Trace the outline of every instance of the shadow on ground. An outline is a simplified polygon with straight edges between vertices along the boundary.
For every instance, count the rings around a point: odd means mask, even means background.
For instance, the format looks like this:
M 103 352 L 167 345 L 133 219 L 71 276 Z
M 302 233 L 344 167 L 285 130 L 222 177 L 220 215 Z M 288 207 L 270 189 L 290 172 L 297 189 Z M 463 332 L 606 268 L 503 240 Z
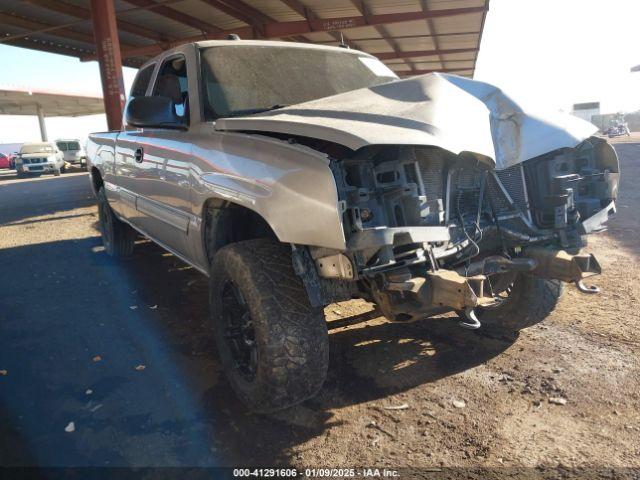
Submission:
M 29 218 L 74 210 L 85 207 L 95 205 L 95 200 L 90 189 L 88 174 L 78 174 L 74 175 L 64 175 L 60 177 L 47 176 L 39 177 L 29 177 L 25 179 L 9 183 L 3 183 L 3 180 L 13 179 L 13 176 L 0 175 L 0 225 L 23 221 Z
M 508 348 L 515 339 L 464 331 L 448 320 L 406 325 L 384 323 L 343 329 L 335 328 L 358 322 L 357 318 L 330 325 L 331 362 L 326 385 L 316 398 L 279 416 L 250 415 L 237 401 L 220 371 L 207 318 L 207 278 L 149 242 L 140 242 L 132 259 L 117 262 L 105 255 L 98 237 L 79 240 L 54 242 L 0 250 L 3 292 L 0 301 L 0 369 L 8 370 L 0 385 L 1 465 L 86 465 L 167 466 L 236 464 L 272 465 L 276 462 L 288 463 L 288 448 L 325 432 L 332 424 L 331 409 L 388 396 L 479 365 Z M 73 421 L 75 432 L 64 432 Z

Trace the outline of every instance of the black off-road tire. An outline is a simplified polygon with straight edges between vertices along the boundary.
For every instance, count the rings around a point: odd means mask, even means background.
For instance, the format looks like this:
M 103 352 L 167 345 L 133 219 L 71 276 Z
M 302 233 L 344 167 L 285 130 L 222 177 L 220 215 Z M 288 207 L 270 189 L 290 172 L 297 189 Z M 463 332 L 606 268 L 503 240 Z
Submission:
M 116 216 L 108 203 L 104 187 L 100 187 L 97 194 L 99 219 L 100 229 L 105 250 L 111 257 L 125 257 L 131 255 L 133 251 L 137 234 L 135 230 L 127 224 L 119 220 Z
M 552 280 L 524 274 L 519 274 L 513 283 L 511 293 L 507 299 L 499 306 L 486 308 L 478 308 L 477 313 L 480 320 L 483 324 L 492 325 L 510 330 L 519 330 L 543 321 L 555 308 L 564 290 L 564 283 L 558 280 Z
M 212 261 L 209 286 L 210 312 L 218 351 L 228 379 L 237 396 L 250 410 L 260 413 L 269 413 L 287 408 L 314 396 L 322 386 L 326 377 L 329 355 L 328 331 L 322 308 L 315 308 L 310 305 L 307 294 L 301 280 L 293 270 L 290 247 L 268 239 L 255 239 L 227 245 L 217 252 Z M 250 316 L 255 348 L 255 366 L 253 375 L 250 379 L 240 368 L 227 335 L 231 309 L 225 307 L 222 294 L 230 288 L 238 289 L 244 303 L 244 307 Z

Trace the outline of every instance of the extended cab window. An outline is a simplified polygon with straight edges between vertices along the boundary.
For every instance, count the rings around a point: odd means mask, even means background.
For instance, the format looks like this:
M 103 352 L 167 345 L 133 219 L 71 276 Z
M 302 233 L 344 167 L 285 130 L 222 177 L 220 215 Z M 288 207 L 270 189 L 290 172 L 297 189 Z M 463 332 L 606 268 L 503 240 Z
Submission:
M 217 118 L 249 114 L 312 100 L 353 90 L 389 82 L 398 78 L 388 67 L 378 60 L 367 55 L 349 51 L 310 48 L 240 45 L 234 46 L 210 47 L 202 50 L 201 58 L 204 99 L 203 104 L 206 120 L 213 120 Z
M 130 92 L 130 98 L 139 97 L 145 95 L 152 76 L 155 65 L 152 64 L 139 71 Z
M 181 55 L 176 57 L 172 57 L 164 61 L 159 71 L 153 92 L 153 96 L 162 96 L 167 97 L 173 100 L 177 115 L 184 118 L 186 124 L 188 121 L 188 86 L 186 64 L 186 58 Z

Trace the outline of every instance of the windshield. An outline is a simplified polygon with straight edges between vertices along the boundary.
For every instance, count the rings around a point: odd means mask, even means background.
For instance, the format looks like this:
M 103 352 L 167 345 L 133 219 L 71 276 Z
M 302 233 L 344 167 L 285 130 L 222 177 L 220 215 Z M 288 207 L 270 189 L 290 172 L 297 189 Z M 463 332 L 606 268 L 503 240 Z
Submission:
M 78 142 L 57 142 L 57 144 L 58 148 L 62 151 L 73 151 L 80 150 L 80 146 Z
M 53 146 L 49 144 L 38 144 L 36 145 L 23 145 L 20 152 L 21 154 L 44 153 L 52 153 L 55 151 Z
M 396 75 L 381 62 L 366 55 L 351 52 L 308 48 L 239 45 L 237 46 L 211 47 L 203 50 L 201 55 L 205 119 L 210 120 L 217 118 L 249 114 L 313 100 L 361 88 L 374 86 L 397 79 Z

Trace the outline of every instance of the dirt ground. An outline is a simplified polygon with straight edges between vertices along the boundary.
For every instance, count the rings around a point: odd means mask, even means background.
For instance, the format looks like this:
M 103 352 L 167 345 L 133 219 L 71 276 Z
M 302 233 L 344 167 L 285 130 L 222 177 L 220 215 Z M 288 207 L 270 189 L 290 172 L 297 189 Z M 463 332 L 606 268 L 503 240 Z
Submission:
M 640 345 L 640 272 L 640 147 L 640 136 L 615 142 L 623 173 L 617 214 L 606 233 L 592 236 L 587 251 L 595 253 L 605 272 L 591 281 L 603 291 L 597 295 L 582 294 L 569 285 L 554 313 L 543 323 L 523 330 L 515 339 L 498 332 L 482 330 L 471 332 L 427 321 L 409 326 L 387 324 L 378 319 L 349 327 L 332 329 L 333 373 L 321 396 L 321 404 L 340 404 L 330 409 L 332 428 L 292 449 L 292 457 L 301 465 L 333 464 L 472 467 L 560 467 L 570 469 L 597 467 L 640 467 L 640 368 L 638 352 Z M 367 306 L 357 302 L 327 308 L 329 319 L 362 312 Z M 346 389 L 338 379 L 345 370 L 353 373 L 354 380 Z M 567 404 L 557 405 L 552 399 L 565 399 Z M 355 404 L 345 398 L 363 397 Z M 407 409 L 391 410 L 402 405 Z
M 149 243 L 139 245 L 131 263 L 112 264 L 104 257 L 95 228 L 96 210 L 84 189 L 69 204 L 15 215 L 0 206 L 0 261 L 4 263 L 3 282 L 17 293 L 36 277 L 29 269 L 33 258 L 49 262 L 57 278 L 81 280 L 73 300 L 62 298 L 54 306 L 45 298 L 11 302 L 0 296 L 0 312 L 5 312 L 0 367 L 9 373 L 0 377 L 0 464 L 179 466 L 240 465 L 315 467 L 407 467 L 415 469 L 456 468 L 467 473 L 552 470 L 554 477 L 634 477 L 640 467 L 640 313 L 640 135 L 615 141 L 621 161 L 622 178 L 617 217 L 610 222 L 608 232 L 592 236 L 587 250 L 597 255 L 605 273 L 591 281 L 603 290 L 599 295 L 585 295 L 569 285 L 557 309 L 546 321 L 513 334 L 488 328 L 468 332 L 446 318 L 407 325 L 389 324 L 370 312 L 372 306 L 358 300 L 328 307 L 331 359 L 328 380 L 317 398 L 273 416 L 249 415 L 234 399 L 221 372 L 206 323 L 206 279 Z M 85 409 L 80 399 L 87 385 L 104 385 L 101 410 Z M 109 351 L 145 365 L 144 372 L 134 372 L 130 364 L 108 363 Z M 35 406 L 21 406 L 36 393 L 39 383 L 47 383 L 47 397 Z M 38 360 L 39 350 L 32 345 L 38 335 L 45 336 L 50 357 Z M 58 354 L 55 344 L 73 339 L 72 353 Z M 90 358 L 99 353 L 105 358 L 101 372 L 92 369 Z M 55 332 L 39 326 L 40 317 L 54 322 L 61 314 Z M 35 408 L 43 414 L 37 428 L 26 425 Z M 76 419 L 75 437 L 62 431 L 69 419 Z M 96 307 L 94 296 L 108 288 L 113 292 Z M 169 399 L 176 410 L 162 411 L 158 399 Z M 100 376 L 120 379 L 117 385 L 98 382 Z M 52 361 L 67 362 L 52 375 Z M 11 384 L 15 375 L 27 377 Z M 33 353 L 22 358 L 24 348 Z M 55 444 L 55 455 L 46 452 Z

